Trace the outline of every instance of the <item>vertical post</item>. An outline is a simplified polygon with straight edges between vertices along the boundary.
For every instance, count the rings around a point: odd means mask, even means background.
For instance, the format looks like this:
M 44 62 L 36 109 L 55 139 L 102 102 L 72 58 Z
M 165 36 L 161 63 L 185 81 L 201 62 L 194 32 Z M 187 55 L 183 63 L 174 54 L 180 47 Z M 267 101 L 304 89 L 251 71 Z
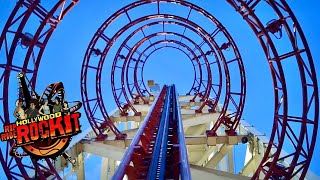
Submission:
M 109 159 L 110 175 L 111 178 L 114 174 L 115 172 L 115 160 Z
M 107 158 L 102 158 L 101 169 L 101 171 L 100 180 L 106 180 L 108 179 L 109 171 L 109 159 Z
M 59 158 L 58 156 L 54 162 L 55 169 L 58 171 L 62 171 L 63 170 L 62 165 L 62 159 L 60 155 Z
M 190 170 L 188 158 L 187 147 L 185 141 L 184 130 L 182 120 L 181 110 L 180 109 L 179 98 L 176 92 L 175 86 L 173 86 L 174 92 L 175 104 L 176 112 L 176 116 L 178 131 L 178 136 L 180 151 L 179 155 L 180 159 L 180 175 L 182 180 L 189 180 L 191 179 L 191 175 Z
M 84 160 L 83 153 L 80 153 L 77 158 L 76 166 L 73 167 L 73 168 L 76 173 L 77 179 L 85 179 L 84 163 Z
M 233 173 L 234 173 L 234 162 L 233 159 L 234 161 L 233 156 L 233 148 L 231 148 L 228 153 L 228 172 Z

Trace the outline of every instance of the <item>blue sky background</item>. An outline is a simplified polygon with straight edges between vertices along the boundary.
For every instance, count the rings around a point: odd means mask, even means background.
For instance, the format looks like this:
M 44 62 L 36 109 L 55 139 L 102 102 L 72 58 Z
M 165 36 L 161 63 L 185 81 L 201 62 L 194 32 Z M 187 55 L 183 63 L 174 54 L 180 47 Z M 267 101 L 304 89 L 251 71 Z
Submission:
M 37 91 L 42 92 L 48 83 L 60 81 L 64 82 L 67 93 L 67 100 L 81 100 L 80 83 L 80 75 L 82 62 L 87 46 L 97 29 L 111 14 L 125 5 L 134 1 L 125 0 L 121 1 L 102 0 L 90 1 L 82 0 L 61 22 L 51 38 L 42 59 L 39 71 Z M 214 1 L 192 0 L 192 2 L 205 9 L 215 16 L 229 31 L 238 46 L 242 56 L 246 70 L 247 84 L 247 92 L 246 103 L 243 118 L 252 124 L 262 133 L 270 134 L 272 126 L 273 110 L 273 96 L 272 83 L 269 70 L 268 65 L 259 43 L 254 34 L 248 26 L 229 4 L 224 1 Z M 181 52 L 171 49 L 163 49 L 153 54 L 145 67 L 145 80 L 149 79 L 153 79 L 161 85 L 175 83 L 179 93 L 183 94 L 191 87 L 193 78 L 192 65 Z M 312 52 L 316 69 L 319 75 L 320 50 L 319 52 L 320 27 L 319 14 L 320 1 L 311 0 L 306 3 L 303 1 L 288 1 L 288 2 L 302 26 Z M 294 97 L 300 97 L 300 93 L 299 88 L 295 88 L 297 85 L 296 66 L 288 63 L 286 66 L 285 72 L 290 75 L 288 81 L 290 103 L 298 105 L 289 109 L 294 113 L 300 113 L 299 108 L 300 99 Z M 116 107 L 111 93 L 110 80 L 110 62 L 106 62 L 103 79 L 103 97 L 108 110 L 110 111 Z M 0 29 L 1 31 L 16 1 L 6 0 L 0 0 Z M 86 163 L 86 175 L 92 177 L 99 177 L 100 166 L 98 168 L 92 165 L 100 162 L 99 157 L 93 156 Z M 318 140 L 316 147 L 311 166 L 311 170 L 315 173 L 319 175 L 320 169 L 318 165 L 320 161 L 320 144 Z M 33 22 L 26 27 L 25 31 L 32 31 L 36 27 L 38 22 Z M 89 126 L 83 111 L 82 123 L 84 128 Z M 15 89 L 9 97 L 12 99 L 16 98 Z M 124 20 L 116 26 L 120 27 L 128 22 Z M 284 49 L 287 47 L 280 42 L 280 49 Z M 94 74 L 91 74 L 90 79 L 94 84 Z M 11 82 L 11 88 L 16 89 L 16 84 Z M 49 5 L 52 1 L 41 1 Z M 264 15 L 269 16 L 268 11 L 263 11 Z M 182 15 L 186 15 L 186 11 L 181 11 Z M 91 91 L 95 91 L 95 87 L 90 87 Z M 1 55 L 1 62 L 5 61 Z M 15 106 L 12 103 L 12 112 Z M 266 22 L 270 19 L 263 19 Z

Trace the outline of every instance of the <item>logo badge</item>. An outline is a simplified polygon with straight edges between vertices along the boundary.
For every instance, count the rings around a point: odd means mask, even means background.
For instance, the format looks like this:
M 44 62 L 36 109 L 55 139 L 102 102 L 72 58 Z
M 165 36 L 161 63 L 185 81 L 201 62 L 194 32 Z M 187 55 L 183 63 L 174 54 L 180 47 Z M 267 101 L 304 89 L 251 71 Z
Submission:
M 18 157 L 29 156 L 36 159 L 49 158 L 55 158 L 64 154 L 65 149 L 67 148 L 73 136 L 81 132 L 81 126 L 79 121 L 81 114 L 77 110 L 81 108 L 82 104 L 80 101 L 67 102 L 65 98 L 65 93 L 63 83 L 60 82 L 48 85 L 40 97 L 31 87 L 27 78 L 23 73 L 19 73 L 18 77 L 19 83 L 19 97 L 16 103 L 16 108 L 13 115 L 17 120 L 13 123 L 4 125 L 4 132 L 0 133 L 1 141 L 13 141 L 9 155 Z

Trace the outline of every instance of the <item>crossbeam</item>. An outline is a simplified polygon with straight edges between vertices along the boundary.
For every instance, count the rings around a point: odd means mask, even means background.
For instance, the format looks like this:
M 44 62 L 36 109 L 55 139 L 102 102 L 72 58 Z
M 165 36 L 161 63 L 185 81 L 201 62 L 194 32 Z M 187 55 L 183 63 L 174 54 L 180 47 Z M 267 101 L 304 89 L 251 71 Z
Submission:
M 205 135 L 200 135 L 196 136 L 185 136 L 185 139 L 186 145 L 202 145 L 215 146 L 221 144 L 225 144 L 234 145 L 238 144 L 242 142 L 242 138 L 247 137 L 247 135 L 229 136 L 222 136 L 208 137 Z M 108 140 L 100 141 L 104 144 L 113 146 L 118 147 L 124 148 L 129 147 L 133 139 L 132 138 L 128 138 L 124 140 Z

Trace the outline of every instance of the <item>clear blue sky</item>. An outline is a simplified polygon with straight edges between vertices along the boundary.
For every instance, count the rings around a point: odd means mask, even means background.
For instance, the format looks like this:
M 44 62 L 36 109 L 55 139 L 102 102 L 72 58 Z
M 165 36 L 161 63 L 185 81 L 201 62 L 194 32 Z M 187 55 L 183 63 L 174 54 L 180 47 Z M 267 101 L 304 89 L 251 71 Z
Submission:
M 133 2 L 128 0 L 119 1 L 103 0 L 89 1 L 82 0 L 63 20 L 58 27 L 51 38 L 42 59 L 39 71 L 37 90 L 41 92 L 47 84 L 58 81 L 62 81 L 65 85 L 67 93 L 67 98 L 71 100 L 81 100 L 80 83 L 80 74 L 83 57 L 88 44 L 96 30 L 104 21 L 108 17 L 118 9 L 127 4 Z M 210 1 L 192 0 L 192 2 L 207 10 L 219 19 L 230 32 L 238 46 L 242 56 L 246 70 L 247 82 L 247 95 L 246 104 L 243 117 L 263 133 L 269 134 L 272 127 L 273 109 L 273 92 L 268 65 L 259 43 L 251 30 L 238 14 L 224 1 Z M 175 83 L 180 94 L 185 93 L 191 86 L 191 82 L 193 75 L 191 63 L 187 60 L 185 55 L 178 51 L 169 49 L 171 50 L 161 50 L 154 54 L 146 65 L 145 74 L 145 80 L 152 79 L 163 85 L 165 83 Z M 318 74 L 320 73 L 319 69 L 320 55 L 319 47 L 320 31 L 319 10 L 320 2 L 315 0 L 310 0 L 307 5 L 306 1 L 287 1 L 291 6 L 303 29 L 311 49 Z M 110 72 L 108 64 L 103 72 L 104 74 L 103 94 L 108 111 L 116 107 L 111 93 L 110 80 L 109 76 Z M 16 1 L 6 0 L 0 0 L 0 29 L 1 31 Z M 296 80 L 295 70 L 289 68 L 284 71 L 289 74 L 288 83 L 290 97 L 300 97 L 300 92 L 296 87 Z M 316 147 L 311 166 L 311 170 L 319 175 L 320 169 L 317 162 L 320 162 L 320 143 L 318 140 Z M 33 31 L 34 25 L 29 23 L 25 31 Z M 83 116 L 82 121 L 84 126 L 88 128 L 85 116 Z M 298 104 L 300 100 L 294 98 L 289 101 Z M 100 174 L 94 173 L 87 173 L 91 177 Z M 11 99 L 15 99 L 16 91 L 11 95 Z M 4 57 L 0 56 L 1 64 L 5 61 Z M 291 110 L 301 113 L 294 106 Z M 91 74 L 90 78 L 94 81 L 95 75 Z M 98 170 L 98 168 L 88 169 L 86 171 Z M 96 158 L 96 160 L 89 160 L 97 162 L 100 159 Z M 48 1 L 41 1 L 44 3 L 51 3 Z M 13 82 L 12 89 L 16 88 Z M 293 66 L 287 65 L 287 67 L 295 68 Z M 264 12 L 268 17 L 268 12 Z M 12 111 L 14 106 L 12 103 Z

